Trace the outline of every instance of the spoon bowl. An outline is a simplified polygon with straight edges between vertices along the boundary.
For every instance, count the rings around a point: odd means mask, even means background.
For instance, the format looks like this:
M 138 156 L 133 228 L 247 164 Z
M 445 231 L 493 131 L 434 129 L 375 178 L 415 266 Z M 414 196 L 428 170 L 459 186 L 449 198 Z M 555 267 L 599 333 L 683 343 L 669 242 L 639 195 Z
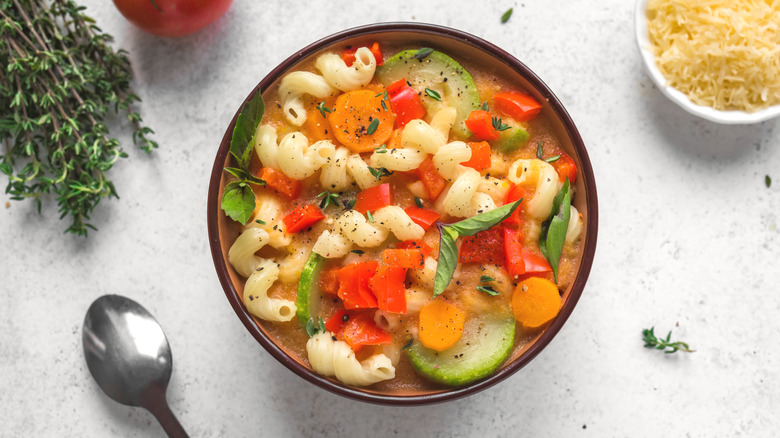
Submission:
M 94 301 L 86 313 L 82 334 L 82 341 L 86 362 L 91 374 L 103 391 L 111 398 L 124 405 L 142 407 L 150 411 L 158 420 L 169 436 L 186 437 L 186 433 L 167 405 L 165 394 L 172 372 L 172 357 L 169 343 L 159 323 L 143 306 L 128 298 L 116 295 L 105 295 Z

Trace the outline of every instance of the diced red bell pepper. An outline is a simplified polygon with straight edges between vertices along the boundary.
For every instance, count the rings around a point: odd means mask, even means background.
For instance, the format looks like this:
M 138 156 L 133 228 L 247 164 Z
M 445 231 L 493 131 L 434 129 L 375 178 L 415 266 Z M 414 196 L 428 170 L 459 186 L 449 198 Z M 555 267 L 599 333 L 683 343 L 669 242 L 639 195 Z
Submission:
M 446 186 L 446 181 L 438 172 L 434 164 L 430 155 L 429 154 L 416 170 L 417 176 L 422 182 L 431 200 L 435 201 L 444 189 Z
M 335 335 L 340 335 L 346 322 L 345 319 L 349 319 L 348 313 L 345 309 L 341 308 L 336 311 L 332 316 L 325 321 L 325 325 L 326 329 Z
M 437 212 L 432 210 L 424 209 L 415 206 L 411 206 L 404 209 L 404 210 L 411 219 L 414 222 L 422 227 L 426 232 L 436 221 L 441 215 Z
M 396 313 L 406 314 L 406 291 L 404 282 L 407 270 L 406 268 L 389 266 L 384 265 L 379 267 L 376 274 L 371 280 L 370 284 L 373 292 L 377 298 L 378 305 L 378 309 Z M 406 250 L 395 250 L 398 251 L 408 251 Z
M 576 181 L 577 171 L 577 167 L 573 160 L 570 156 L 563 152 L 560 153 L 561 157 L 557 160 L 550 163 L 559 175 L 559 180 L 563 183 L 568 176 L 570 183 L 574 183 Z
M 342 58 L 347 66 L 352 66 L 356 59 L 355 55 L 358 48 L 346 48 L 342 55 Z M 378 42 L 374 42 L 370 48 L 370 50 L 374 56 L 378 67 L 384 64 L 383 59 L 383 55 L 380 47 Z
M 510 182 L 511 185 L 506 195 L 504 204 L 507 204 L 515 202 L 520 199 L 525 199 L 526 193 L 525 189 L 523 187 Z M 525 203 L 523 201 L 509 217 L 504 220 L 503 224 L 520 225 L 524 222 L 523 214 Z
M 512 279 L 513 278 L 525 274 L 525 263 L 522 254 L 523 248 L 522 243 L 523 237 L 521 232 L 517 229 L 509 227 L 503 227 L 504 235 L 504 254 L 506 269 Z
M 365 345 L 387 345 L 392 343 L 392 336 L 377 326 L 370 314 L 364 313 L 351 315 L 343 327 L 342 336 L 345 342 L 356 352 Z
M 499 139 L 499 133 L 493 126 L 491 114 L 487 111 L 483 110 L 476 110 L 471 112 L 465 122 L 466 126 L 475 138 L 482 140 L 486 140 L 490 141 Z
M 422 249 L 386 249 L 381 252 L 381 265 L 401 268 L 420 269 L 424 266 L 424 255 Z
M 526 275 L 531 274 L 537 275 L 552 272 L 552 268 L 547 259 L 543 255 L 528 251 L 522 250 L 522 256 L 524 261 L 525 273 Z
M 341 268 L 338 273 L 339 281 L 338 297 L 342 299 L 346 309 L 367 308 L 377 307 L 377 301 L 370 287 L 370 279 L 375 275 L 378 264 L 376 261 L 368 261 L 349 264 Z
M 387 89 L 388 95 L 393 112 L 396 114 L 395 125 L 396 129 L 402 128 L 410 121 L 416 119 L 420 119 L 425 116 L 426 111 L 417 92 L 412 87 L 408 85 L 405 78 L 390 85 Z
M 294 210 L 283 218 L 282 220 L 286 227 L 288 233 L 296 233 L 307 229 L 312 225 L 325 217 L 317 207 L 313 205 L 304 205 Z
M 463 238 L 461 244 L 459 252 L 459 262 L 464 263 L 497 264 L 504 265 L 504 256 L 503 233 L 501 227 L 494 227 L 487 230 L 479 232 L 473 236 Z
M 302 188 L 302 182 L 291 178 L 281 172 L 269 167 L 264 167 L 261 172 L 260 178 L 266 182 L 266 187 L 288 199 L 292 200 L 297 199 L 301 192 Z
M 395 245 L 399 249 L 418 249 L 422 251 L 425 257 L 429 256 L 433 253 L 433 249 L 427 244 L 421 240 L 408 240 L 399 242 Z
M 481 142 L 469 142 L 468 145 L 471 149 L 472 152 L 470 160 L 460 163 L 464 166 L 473 168 L 479 172 L 481 172 L 491 167 L 491 150 L 490 146 L 487 142 L 483 141 Z
M 339 283 L 339 275 L 338 277 L 339 269 L 335 268 L 321 271 L 318 281 L 318 285 L 321 292 L 334 296 L 338 295 Z
M 393 204 L 393 198 L 389 182 L 377 186 L 371 187 L 358 193 L 353 209 L 363 214 L 365 214 L 368 210 L 373 212 L 381 208 Z
M 494 106 L 517 121 L 527 121 L 532 119 L 541 112 L 542 106 L 534 98 L 526 94 L 518 92 L 501 92 L 493 95 Z

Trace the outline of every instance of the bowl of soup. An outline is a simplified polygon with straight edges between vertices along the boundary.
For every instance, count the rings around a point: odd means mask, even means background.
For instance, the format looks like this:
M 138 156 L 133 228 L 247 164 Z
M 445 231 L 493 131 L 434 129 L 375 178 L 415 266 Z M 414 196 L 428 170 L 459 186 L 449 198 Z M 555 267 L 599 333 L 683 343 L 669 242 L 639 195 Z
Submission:
M 300 377 L 336 394 L 371 403 L 409 405 L 440 402 L 472 394 L 504 380 L 533 359 L 550 342 L 571 314 L 586 284 L 595 251 L 598 218 L 595 180 L 585 146 L 570 115 L 544 82 L 512 55 L 478 37 L 453 29 L 428 24 L 388 23 L 354 28 L 317 41 L 286 59 L 257 85 L 238 108 L 217 151 L 209 188 L 208 225 L 212 256 L 225 296 L 248 331 L 271 355 Z

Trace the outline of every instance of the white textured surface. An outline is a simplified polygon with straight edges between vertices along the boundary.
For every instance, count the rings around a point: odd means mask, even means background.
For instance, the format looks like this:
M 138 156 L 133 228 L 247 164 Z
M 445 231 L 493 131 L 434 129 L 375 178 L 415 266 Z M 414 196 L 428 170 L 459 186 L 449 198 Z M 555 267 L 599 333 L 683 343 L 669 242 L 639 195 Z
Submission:
M 131 53 L 143 117 L 156 131 L 161 148 L 149 159 L 129 147 L 130 157 L 110 172 L 123 199 L 103 203 L 93 218 L 100 231 L 85 239 L 64 235 L 52 202 L 39 217 L 31 204 L 17 203 L 0 210 L 0 244 L 5 258 L 0 266 L 0 436 L 163 436 L 151 414 L 112 402 L 99 390 L 86 369 L 81 348 L 81 324 L 88 304 L 103 293 L 120 293 L 140 301 L 161 321 L 172 345 L 175 368 L 168 394 L 170 404 L 192 436 L 459 437 L 482 436 L 648 437 L 773 436 L 780 425 L 780 262 L 780 134 L 777 120 L 748 127 L 715 125 L 692 117 L 664 98 L 644 73 L 633 37 L 633 2 L 623 0 L 585 1 L 468 2 L 467 10 L 451 1 L 359 2 L 333 10 L 320 1 L 287 2 L 238 0 L 219 23 L 183 40 L 162 40 L 133 29 L 108 1 L 89 0 L 89 13 Z M 206 238 L 205 207 L 208 178 L 217 145 L 239 102 L 270 69 L 296 50 L 328 34 L 361 24 L 397 20 L 428 22 L 460 28 L 499 45 L 529 65 L 556 92 L 580 128 L 597 175 L 601 218 L 597 258 L 579 306 L 557 337 L 531 364 L 503 383 L 468 399 L 430 407 L 392 408 L 356 403 L 313 387 L 272 359 L 247 333 L 227 303 L 214 272 Z M 668 356 L 642 348 L 640 329 L 653 325 L 689 342 L 698 352 Z M 510 5 L 516 8 L 510 22 L 500 26 L 499 17 Z M 763 185 L 765 173 L 776 179 L 770 190 Z

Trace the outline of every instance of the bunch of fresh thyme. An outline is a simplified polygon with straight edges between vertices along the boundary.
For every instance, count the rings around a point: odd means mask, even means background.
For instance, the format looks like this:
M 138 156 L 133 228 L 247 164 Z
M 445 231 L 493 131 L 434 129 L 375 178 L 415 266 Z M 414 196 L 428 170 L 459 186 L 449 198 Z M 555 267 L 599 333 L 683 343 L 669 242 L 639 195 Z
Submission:
M 93 19 L 83 14 L 84 7 L 69 0 L 0 0 L 0 109 L 0 138 L 4 144 L 0 152 L 0 169 L 9 179 L 6 191 L 14 201 L 32 197 L 40 213 L 41 195 L 52 192 L 56 194 L 61 219 L 69 215 L 73 222 L 66 231 L 86 237 L 88 228 L 95 229 L 88 221 L 92 212 L 102 198 L 119 195 L 106 173 L 118 159 L 127 157 L 118 140 L 110 137 L 105 118 L 111 108 L 116 113 L 125 112 L 134 129 L 133 142 L 148 153 L 158 145 L 146 136 L 154 131 L 141 125 L 141 116 L 130 107 L 139 99 L 128 86 L 132 72 L 125 50 L 114 51 L 108 44 L 112 38 L 95 25 Z

